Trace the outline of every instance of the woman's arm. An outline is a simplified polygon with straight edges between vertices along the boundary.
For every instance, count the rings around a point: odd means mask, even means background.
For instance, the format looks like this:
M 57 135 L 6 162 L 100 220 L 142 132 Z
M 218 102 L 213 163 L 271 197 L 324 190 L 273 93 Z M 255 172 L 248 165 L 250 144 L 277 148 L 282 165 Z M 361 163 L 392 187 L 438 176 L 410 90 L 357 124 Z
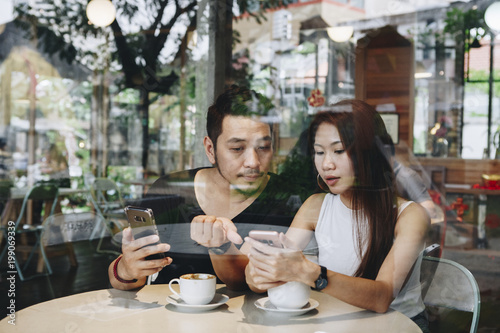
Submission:
M 394 243 L 383 263 L 375 280 L 372 280 L 341 275 L 334 272 L 328 272 L 329 281 L 328 286 L 323 291 L 353 305 L 378 312 L 386 312 L 394 299 L 398 294 L 411 271 L 412 268 L 420 253 L 424 248 L 425 238 L 429 225 L 429 218 L 427 213 L 419 204 L 412 204 L 403 211 L 398 219 L 395 229 L 395 236 Z
M 411 204 L 400 216 L 396 225 L 394 243 L 389 253 L 383 263 L 375 280 L 353 277 L 337 273 L 332 271 L 328 271 L 328 286 L 322 291 L 347 303 L 376 312 L 386 312 L 390 305 L 401 289 L 414 263 L 424 246 L 424 240 L 429 223 L 428 215 L 422 207 L 416 204 Z M 309 261 L 300 253 L 294 252 L 269 250 L 256 244 L 250 255 L 250 260 L 260 278 L 269 282 L 284 281 L 300 281 L 314 287 L 320 271 L 319 265 Z M 266 253 L 258 253 L 266 250 Z
M 300 258 L 304 257 L 301 251 L 305 248 L 312 238 L 317 222 L 325 194 L 315 194 L 308 198 L 303 204 L 295 216 L 291 225 L 283 239 L 283 243 L 290 248 L 288 250 L 289 254 L 294 253 Z M 246 282 L 252 291 L 259 293 L 265 292 L 268 289 L 282 284 L 281 280 L 270 279 L 263 275 L 262 267 L 257 267 L 252 263 L 256 260 L 261 259 L 260 264 L 268 258 L 261 258 L 262 252 L 258 251 L 259 256 L 252 258 L 252 252 L 255 252 L 255 247 L 273 251 L 270 247 L 249 238 L 245 238 L 246 242 L 244 245 L 247 249 L 243 252 L 248 254 L 251 259 L 246 267 L 245 272 Z M 283 252 L 280 250 L 275 248 L 275 252 Z M 292 261 L 297 259 L 288 257 Z M 254 248 L 249 248 L 251 244 Z

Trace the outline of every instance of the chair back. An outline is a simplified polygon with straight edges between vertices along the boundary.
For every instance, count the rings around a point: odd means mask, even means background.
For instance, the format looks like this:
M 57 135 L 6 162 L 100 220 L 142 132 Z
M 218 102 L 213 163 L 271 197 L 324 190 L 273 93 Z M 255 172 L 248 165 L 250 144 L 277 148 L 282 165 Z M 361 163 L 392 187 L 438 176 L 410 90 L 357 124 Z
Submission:
M 13 185 L 12 181 L 6 180 L 0 180 L 0 214 L 2 214 L 5 206 L 7 202 L 10 197 L 10 190 Z
M 18 226 L 24 215 L 26 211 L 27 205 L 29 200 L 39 201 L 51 203 L 50 210 L 45 212 L 45 216 L 50 216 L 54 214 L 57 204 L 58 196 L 59 192 L 58 187 L 53 184 L 40 184 L 36 185 L 29 189 L 24 198 L 18 218 L 16 222 L 16 226 Z M 46 209 L 49 207 L 45 207 Z
M 7 201 L 10 196 L 10 188 L 13 187 L 13 182 L 9 180 L 0 180 L 0 201 Z
M 421 270 L 422 297 L 425 305 L 430 306 L 446 308 L 469 312 L 473 314 L 471 325 L 470 332 L 476 332 L 479 320 L 480 308 L 480 297 L 479 288 L 474 277 L 468 269 L 461 265 L 453 261 L 442 258 L 424 256 L 422 261 Z
M 96 178 L 91 186 L 91 192 L 96 208 L 100 214 L 105 215 L 110 212 L 117 209 L 124 209 L 124 202 L 121 195 L 119 188 L 113 180 L 106 178 Z

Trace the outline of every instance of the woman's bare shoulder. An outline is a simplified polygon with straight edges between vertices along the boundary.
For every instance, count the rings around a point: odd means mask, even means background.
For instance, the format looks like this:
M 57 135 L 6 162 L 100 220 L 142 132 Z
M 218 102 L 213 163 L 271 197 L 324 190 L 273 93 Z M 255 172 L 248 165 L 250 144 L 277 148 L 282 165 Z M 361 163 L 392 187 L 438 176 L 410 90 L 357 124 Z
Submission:
M 322 204 L 327 193 L 318 193 L 312 195 L 304 202 L 303 206 L 312 207 L 321 207 Z

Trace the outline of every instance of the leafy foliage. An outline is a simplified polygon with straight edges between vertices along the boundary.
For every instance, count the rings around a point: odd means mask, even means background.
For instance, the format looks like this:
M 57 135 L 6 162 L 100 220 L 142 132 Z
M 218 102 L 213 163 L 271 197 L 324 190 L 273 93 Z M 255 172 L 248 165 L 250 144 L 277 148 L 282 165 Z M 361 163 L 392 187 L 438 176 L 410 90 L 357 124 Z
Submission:
M 163 81 L 156 77 L 157 69 L 172 58 L 166 58 L 165 53 L 178 57 L 180 42 L 189 29 L 195 29 L 198 6 L 198 0 L 113 0 L 117 13 L 117 18 L 108 28 L 98 28 L 88 22 L 86 14 L 87 0 L 45 0 L 18 4 L 16 8 L 19 23 L 30 33 L 29 39 L 36 39 L 43 51 L 50 55 L 55 54 L 69 63 L 76 61 L 95 69 L 104 68 L 111 57 L 111 68 L 122 71 L 125 76 L 124 86 L 137 88 L 146 85 L 151 88 L 151 80 L 156 81 L 153 89 L 166 91 L 179 79 L 175 75 Z M 240 13 L 253 17 L 260 23 L 266 10 L 283 7 L 293 0 L 236 0 Z M 177 46 L 177 51 L 173 49 L 165 50 L 167 44 Z M 235 33 L 233 36 L 236 42 L 239 36 Z M 232 1 L 227 2 L 232 7 Z
M 464 38 L 466 42 L 466 47 L 465 51 L 468 52 L 471 44 L 471 32 L 474 28 L 476 30 L 477 38 L 483 37 L 488 29 L 484 21 L 484 11 L 473 9 L 465 11 L 459 8 L 452 8 L 446 13 L 445 24 L 443 31 L 444 33 L 448 33 L 454 36 L 458 39 Z

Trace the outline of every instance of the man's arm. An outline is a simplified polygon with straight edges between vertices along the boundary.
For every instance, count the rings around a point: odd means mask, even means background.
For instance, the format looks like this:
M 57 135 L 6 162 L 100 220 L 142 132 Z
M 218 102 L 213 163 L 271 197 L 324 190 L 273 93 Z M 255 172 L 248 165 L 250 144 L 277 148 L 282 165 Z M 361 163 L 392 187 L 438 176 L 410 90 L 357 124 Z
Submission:
M 238 291 L 248 289 L 245 279 L 245 269 L 248 263 L 248 257 L 239 250 L 232 243 L 230 249 L 225 253 L 220 255 L 215 253 L 211 250 L 209 250 L 210 256 L 214 270 L 219 279 L 224 282 L 229 289 Z
M 232 221 L 226 218 L 220 218 L 213 216 L 200 215 L 195 217 L 191 223 L 191 238 L 200 244 L 208 248 L 214 270 L 219 279 L 223 281 L 230 290 L 242 290 L 247 289 L 245 278 L 245 268 L 248 262 L 248 258 L 233 244 L 241 244 L 243 241 L 237 232 L 237 228 Z
M 122 255 L 113 261 L 108 268 L 108 275 L 112 287 L 122 290 L 129 290 L 141 287 L 145 284 L 148 276 L 158 272 L 171 263 L 172 259 L 168 257 L 162 259 L 148 260 L 144 259 L 149 255 L 167 252 L 171 247 L 167 244 L 160 244 L 149 246 L 145 246 L 158 242 L 160 238 L 156 235 L 151 235 L 134 241 L 130 227 L 123 230 L 122 245 Z

